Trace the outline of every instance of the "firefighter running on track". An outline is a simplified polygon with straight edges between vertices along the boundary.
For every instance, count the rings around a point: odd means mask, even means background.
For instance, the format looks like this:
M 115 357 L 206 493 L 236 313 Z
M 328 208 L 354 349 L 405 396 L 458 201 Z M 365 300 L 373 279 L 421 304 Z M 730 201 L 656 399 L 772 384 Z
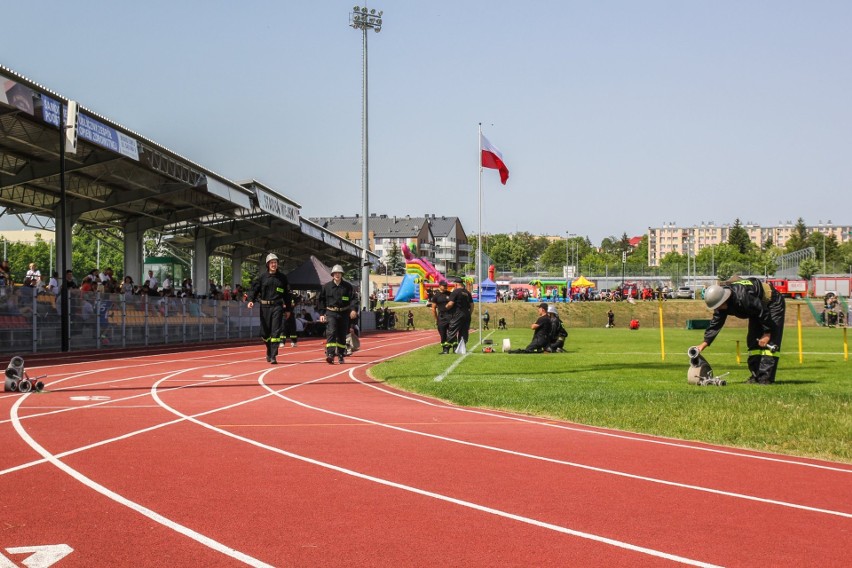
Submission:
M 252 309 L 256 301 L 260 300 L 260 310 L 261 336 L 266 345 L 266 361 L 276 365 L 278 349 L 282 340 L 284 318 L 292 317 L 291 308 L 291 293 L 287 277 L 282 273 L 278 272 L 278 256 L 271 252 L 266 258 L 266 271 L 259 274 L 252 284 L 249 301 L 247 307 Z
M 353 286 L 343 279 L 343 268 L 339 265 L 335 265 L 331 270 L 333 279 L 322 287 L 317 298 L 317 310 L 320 315 L 319 321 L 326 324 L 326 363 L 334 364 L 335 356 L 340 364 L 344 364 L 344 357 L 347 348 L 346 339 L 352 321 L 358 317 L 358 307 Z

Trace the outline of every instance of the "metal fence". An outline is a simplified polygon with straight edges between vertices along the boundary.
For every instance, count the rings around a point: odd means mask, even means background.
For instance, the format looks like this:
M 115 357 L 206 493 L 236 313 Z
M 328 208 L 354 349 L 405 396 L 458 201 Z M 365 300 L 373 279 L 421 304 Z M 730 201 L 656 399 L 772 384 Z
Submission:
M 244 302 L 170 297 L 158 297 L 100 293 L 70 290 L 69 350 L 73 351 L 205 342 L 259 337 L 259 306 L 249 310 Z M 56 352 L 61 350 L 60 299 L 52 294 L 37 294 L 36 289 L 27 287 L 0 287 L 0 353 L 21 353 Z

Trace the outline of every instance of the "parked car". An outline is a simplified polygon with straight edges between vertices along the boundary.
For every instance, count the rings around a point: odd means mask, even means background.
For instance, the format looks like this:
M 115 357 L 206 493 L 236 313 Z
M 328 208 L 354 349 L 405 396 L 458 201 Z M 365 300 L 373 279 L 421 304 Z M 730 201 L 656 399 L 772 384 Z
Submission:
M 694 292 L 692 288 L 688 286 L 682 286 L 677 289 L 675 297 L 681 299 L 694 299 Z
M 612 296 L 612 290 L 608 288 L 602 288 L 598 290 L 594 298 L 596 300 L 606 300 Z

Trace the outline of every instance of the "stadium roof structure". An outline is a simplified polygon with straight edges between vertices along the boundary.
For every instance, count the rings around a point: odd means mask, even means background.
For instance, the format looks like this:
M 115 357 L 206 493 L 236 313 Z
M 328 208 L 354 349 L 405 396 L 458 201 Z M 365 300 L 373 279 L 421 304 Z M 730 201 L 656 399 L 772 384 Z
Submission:
M 206 239 L 208 254 L 228 256 L 242 260 L 257 259 L 271 250 L 283 254 L 283 270 L 289 270 L 315 255 L 329 263 L 358 264 L 363 252 L 356 245 L 301 217 L 298 204 L 255 180 L 236 183 L 80 105 L 76 153 L 66 151 L 64 179 L 67 215 L 76 223 L 96 229 L 118 228 L 124 232 L 156 231 L 173 248 L 192 249 L 199 239 Z M 60 129 L 69 100 L 0 64 L 0 215 L 15 215 L 27 226 L 53 230 L 61 208 Z

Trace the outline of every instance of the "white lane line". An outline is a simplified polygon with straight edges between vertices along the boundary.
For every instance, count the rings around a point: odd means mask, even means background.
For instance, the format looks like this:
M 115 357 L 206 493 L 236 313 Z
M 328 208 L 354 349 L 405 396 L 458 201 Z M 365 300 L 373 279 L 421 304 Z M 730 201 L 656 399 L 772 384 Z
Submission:
M 380 478 L 294 453 L 256 441 L 201 421 L 170 406 L 160 399 L 157 390 L 159 382 L 152 387 L 152 395 L 163 408 L 184 419 L 215 432 L 277 454 L 364 480 L 446 502 L 561 533 L 586 539 L 628 550 L 693 566 L 715 568 L 715 565 L 687 558 L 593 534 L 580 531 L 522 516 L 407 485 Z M 284 390 L 303 385 L 294 385 Z M 257 380 L 262 381 L 263 375 Z
M 46 460 L 59 469 L 88 488 L 152 520 L 211 549 L 251 566 L 262 568 L 273 568 L 272 566 L 237 550 L 227 546 L 176 522 L 152 510 L 126 498 L 87 477 L 58 459 L 39 444 L 26 432 L 17 416 L 18 408 L 25 398 L 20 398 L 13 406 L 11 411 L 12 423 L 19 436 Z
M 275 395 L 296 405 L 319 412 L 376 426 L 411 434 L 499 453 L 561 465 L 641 481 L 751 501 L 848 518 L 852 518 L 852 513 L 848 513 L 748 495 L 740 493 L 732 492 L 645 476 L 609 469 L 592 466 L 585 464 L 522 452 L 414 430 L 391 424 L 383 423 L 313 406 L 287 397 L 261 383 L 266 388 Z M 357 381 L 354 376 L 354 368 L 350 373 L 350 377 Z
M 62 458 L 152 431 L 184 421 L 183 419 L 175 419 L 94 443 L 55 454 L 55 458 Z M 73 407 L 20 417 L 19 420 L 29 419 L 52 414 L 76 410 L 90 409 L 136 398 L 151 396 L 149 390 L 144 393 L 117 399 Z M 231 409 L 236 407 L 258 401 L 274 395 L 269 393 L 225 406 L 197 413 L 193 417 L 200 417 Z M 35 466 L 47 463 L 48 459 L 40 459 L 24 463 L 0 471 L 0 476 L 23 470 Z M 232 376 L 229 380 L 242 377 L 247 377 L 261 373 L 265 375 L 274 370 L 280 370 L 296 366 L 302 362 L 297 361 L 284 365 L 279 365 L 277 369 L 269 368 L 263 371 L 256 371 Z M 352 368 L 347 366 L 320 378 L 304 383 L 291 385 L 283 390 L 287 390 L 343 374 L 348 372 Z M 225 379 L 216 379 L 195 383 L 199 385 L 211 384 L 223 381 Z M 230 362 L 204 366 L 196 369 L 204 369 L 235 363 Z M 162 390 L 169 391 L 191 388 L 190 384 Z M 308 361 L 320 362 L 324 361 L 324 357 Z M 81 372 L 80 376 L 98 371 Z M 62 380 L 70 380 L 75 377 L 69 377 Z M 24 399 L 32 394 L 23 395 Z M 391 357 L 386 357 L 378 360 L 383 360 Z M 186 369 L 181 372 L 195 369 Z M 161 408 L 158 404 L 155 408 Z
M 510 410 L 506 410 L 501 414 L 485 410 L 463 407 L 446 402 L 437 403 L 433 401 L 411 396 L 405 393 L 389 389 L 385 384 L 367 383 L 353 376 L 353 380 L 367 387 L 375 389 L 386 394 L 429 406 L 460 412 L 500 418 L 506 420 L 587 434 L 621 439 L 636 442 L 661 445 L 683 449 L 712 453 L 743 458 L 752 459 L 852 474 L 852 468 L 845 468 L 839 465 L 833 466 L 770 455 L 764 455 L 745 453 L 730 450 L 692 445 L 672 438 L 657 437 L 643 437 L 620 432 L 611 428 L 606 431 L 577 426 L 570 426 L 560 421 L 556 423 L 542 419 L 532 419 L 520 416 L 514 416 Z
M 477 342 L 468 350 L 460 357 L 456 358 L 454 362 L 443 372 L 432 380 L 436 382 L 440 382 L 447 378 L 457 366 L 461 364 L 462 361 L 468 357 L 468 355 L 478 348 L 480 342 Z M 486 338 L 490 337 L 494 333 L 493 331 L 487 335 L 486 334 Z

